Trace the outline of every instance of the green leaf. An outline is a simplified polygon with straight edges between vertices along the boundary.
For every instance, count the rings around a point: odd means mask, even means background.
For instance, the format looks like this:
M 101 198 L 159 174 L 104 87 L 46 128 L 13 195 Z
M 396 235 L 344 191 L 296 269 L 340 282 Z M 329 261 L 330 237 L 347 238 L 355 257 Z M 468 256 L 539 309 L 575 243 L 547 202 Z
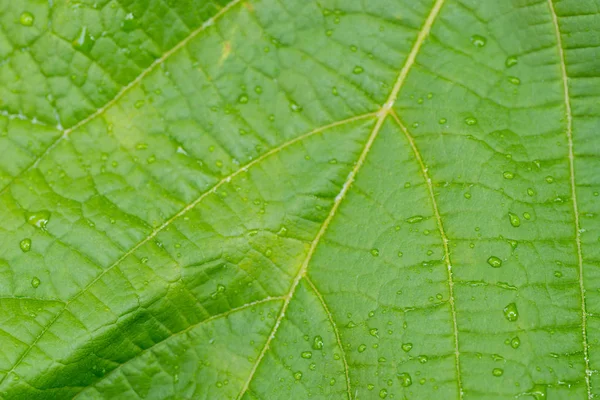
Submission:
M 600 2 L 596 0 L 90 0 L 0 0 L 0 397 L 4 399 L 307 399 L 590 399 L 600 394 L 600 173 Z

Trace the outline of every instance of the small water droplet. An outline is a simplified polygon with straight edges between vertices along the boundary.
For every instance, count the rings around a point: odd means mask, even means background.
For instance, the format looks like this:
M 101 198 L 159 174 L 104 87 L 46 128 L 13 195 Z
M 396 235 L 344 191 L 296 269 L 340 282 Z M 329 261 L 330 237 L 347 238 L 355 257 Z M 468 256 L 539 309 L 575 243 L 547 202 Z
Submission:
M 428 362 L 428 357 L 424 355 L 419 355 L 418 357 L 418 361 L 422 364 L 424 364 Z
M 41 283 L 41 280 L 37 277 L 33 277 L 31 281 L 31 286 L 34 288 L 38 288 Z
M 438 124 L 444 124 L 448 121 L 447 120 L 446 118 L 440 118 L 438 122 L 440 123 Z
M 550 184 L 554 182 L 554 178 L 551 176 L 547 176 L 545 179 L 546 182 Z
M 518 77 L 510 76 L 509 75 L 508 80 L 509 82 L 514 85 L 520 85 L 521 82 L 519 78 Z
M 379 337 L 378 334 L 378 329 L 376 328 L 372 328 L 369 330 L 369 334 L 374 337 Z
M 530 196 L 534 196 L 535 192 L 532 188 L 528 188 L 527 190 L 527 194 Z
M 41 229 L 45 230 L 51 216 L 50 212 L 45 210 L 40 210 L 42 211 L 28 212 L 25 213 L 26 222 L 31 225 Z
M 523 215 L 524 219 L 529 220 L 531 219 L 531 214 L 527 212 L 524 212 Z
M 26 238 L 20 241 L 20 249 L 24 252 L 29 252 L 31 248 L 32 243 L 31 239 L 27 238 Z
M 557 278 L 561 278 L 563 276 L 562 272 L 558 271 L 556 271 L 555 270 L 554 275 Z
M 406 372 L 402 372 L 404 373 L 399 373 L 397 376 L 400 381 L 401 386 L 406 387 L 408 387 L 412 385 L 412 380 L 410 374 Z
M 388 391 L 385 389 L 381 389 L 379 393 L 379 397 L 382 399 L 386 398 L 388 394 Z
M 93 37 L 87 32 L 87 27 L 83 26 L 78 36 L 72 43 L 73 47 L 80 51 L 85 53 L 89 53 L 94 45 L 95 41 Z
M 324 344 L 323 339 L 321 336 L 318 335 L 314 337 L 313 341 L 312 348 L 316 350 L 320 350 L 323 348 Z
M 145 103 L 145 101 L 143 100 L 139 100 L 135 102 L 134 107 L 137 109 L 141 108 Z
M 476 124 L 477 124 L 477 119 L 474 117 L 468 117 L 464 120 L 467 125 L 472 126 Z
M 503 310 L 504 315 L 507 320 L 511 322 L 513 322 L 517 321 L 519 315 L 518 312 L 517 307 L 515 303 L 509 303 Z
M 492 372 L 493 376 L 498 377 L 502 376 L 504 371 L 500 368 L 494 368 Z
M 359 66 L 355 66 L 354 70 L 353 68 L 353 73 L 356 74 L 360 74 L 364 72 L 364 71 L 363 67 Z
M 295 372 L 293 376 L 294 376 L 294 379 L 298 381 L 301 380 L 303 375 L 302 372 L 298 371 L 296 372 Z
M 375 257 L 378 257 L 379 255 L 380 254 L 378 249 L 376 248 L 374 248 L 370 250 L 371 255 Z
M 505 62 L 506 67 L 509 68 L 517 64 L 518 62 L 518 60 L 516 56 L 508 56 Z
M 121 24 L 121 27 L 125 32 L 129 32 L 133 30 L 137 27 L 137 23 L 133 14 L 134 13 L 128 13 L 125 17 Z
M 308 351 L 305 351 L 301 353 L 301 357 L 305 359 L 308 359 L 312 358 L 312 352 Z
M 519 227 L 521 223 L 519 216 L 511 212 L 508 212 L 510 224 L 514 227 Z
M 413 344 L 411 343 L 405 343 L 401 345 L 401 347 L 404 352 L 408 352 L 413 348 Z
M 480 35 L 472 35 L 470 39 L 471 39 L 471 43 L 476 47 L 480 48 L 485 46 L 487 42 L 487 39 L 484 37 Z
M 243 94 L 239 96 L 238 101 L 239 103 L 244 104 L 248 103 L 249 99 L 247 95 L 248 94 Z
M 309 370 L 313 371 L 316 370 L 316 365 L 315 363 L 311 363 L 309 366 Z
M 512 180 L 514 177 L 514 173 L 509 171 L 505 171 L 503 174 L 503 176 L 505 179 Z
M 34 21 L 34 17 L 32 13 L 25 11 L 20 16 L 19 21 L 21 25 L 29 27 L 33 25 Z
M 494 268 L 498 268 L 502 266 L 502 260 L 499 258 L 495 256 L 490 256 L 487 261 L 489 265 L 493 267 Z
M 424 217 L 419 215 L 416 216 L 413 216 L 406 219 L 406 223 L 407 222 L 411 224 L 412 224 L 420 222 L 424 220 Z
M 520 345 L 521 343 L 519 337 L 515 337 L 510 340 L 510 345 L 513 349 L 517 349 Z
M 263 91 L 262 87 L 260 86 L 256 86 L 255 89 L 254 89 L 257 94 L 261 94 Z
M 466 199 L 470 199 L 472 197 L 471 193 L 467 192 L 465 194 L 464 192 L 464 196 Z

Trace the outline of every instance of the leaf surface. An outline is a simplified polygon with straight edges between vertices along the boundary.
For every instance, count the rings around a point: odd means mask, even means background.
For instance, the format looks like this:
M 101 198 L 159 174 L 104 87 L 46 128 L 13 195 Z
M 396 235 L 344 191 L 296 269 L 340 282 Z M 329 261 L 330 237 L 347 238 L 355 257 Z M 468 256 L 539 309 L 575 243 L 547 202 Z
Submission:
M 382 0 L 362 1 L 188 0 L 0 1 L 0 397 L 8 399 L 303 399 L 308 398 L 507 399 L 511 398 L 590 399 L 600 393 L 599 367 L 600 313 L 600 174 L 600 3 L 596 0 Z

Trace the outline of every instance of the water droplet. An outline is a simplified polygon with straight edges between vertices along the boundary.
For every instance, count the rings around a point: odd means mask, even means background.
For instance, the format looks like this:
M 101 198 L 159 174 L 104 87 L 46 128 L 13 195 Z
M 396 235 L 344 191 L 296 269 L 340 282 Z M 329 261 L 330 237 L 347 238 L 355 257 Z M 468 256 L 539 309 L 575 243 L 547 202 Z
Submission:
M 302 352 L 301 355 L 302 358 L 308 359 L 312 358 L 312 352 L 308 351 L 304 351 L 306 352 Z
M 509 171 L 505 171 L 503 174 L 503 177 L 506 179 L 510 180 L 514 178 L 514 173 Z
M 527 190 L 527 194 L 530 196 L 534 196 L 535 192 L 532 188 L 528 188 Z
M 424 217 L 419 215 L 415 216 L 413 216 L 409 218 L 406 219 L 406 223 L 407 222 L 411 224 L 412 224 L 420 222 L 424 220 Z
M 444 124 L 448 121 L 447 120 L 446 118 L 440 118 L 438 122 L 440 123 L 438 124 Z
M 33 25 L 34 21 L 34 17 L 32 13 L 25 11 L 20 16 L 19 21 L 21 25 L 29 27 Z
M 30 251 L 32 243 L 31 239 L 27 238 L 26 238 L 20 241 L 20 249 L 24 252 L 26 252 Z
M 145 101 L 143 100 L 139 100 L 135 102 L 134 107 L 137 109 L 141 108 L 145 103 Z
M 556 271 L 555 270 L 554 275 L 557 278 L 561 278 L 563 276 L 562 272 L 558 271 Z
M 413 348 L 413 344 L 411 343 L 405 343 L 401 345 L 401 347 L 404 352 L 408 352 Z
M 384 357 L 379 357 L 378 360 L 378 362 L 383 363 L 387 362 L 387 359 Z
M 255 89 L 254 89 L 257 94 L 261 94 L 263 91 L 262 87 L 260 86 L 256 86 Z
M 498 377 L 502 376 L 504 371 L 500 368 L 494 368 L 492 372 L 493 376 Z
M 318 335 L 314 337 L 313 341 L 312 348 L 316 350 L 320 350 L 323 348 L 324 344 L 323 339 L 321 336 Z
M 519 78 L 517 77 L 511 76 L 507 78 L 509 79 L 508 80 L 511 84 L 516 85 L 520 85 L 521 82 Z
M 290 105 L 290 110 L 293 112 L 300 112 L 302 111 L 302 107 L 300 107 L 297 103 L 293 102 L 291 102 Z
M 476 47 L 480 48 L 485 46 L 487 42 L 487 39 L 484 37 L 480 35 L 472 35 L 470 39 L 471 39 L 471 43 Z
M 418 361 L 422 364 L 424 364 L 428 362 L 428 357 L 424 355 L 419 355 L 418 357 Z
M 489 265 L 493 267 L 493 268 L 497 268 L 501 267 L 502 263 L 502 260 L 499 258 L 495 256 L 490 256 L 487 261 Z
M 388 394 L 388 391 L 385 389 L 381 389 L 379 393 L 379 397 L 382 399 L 386 398 Z
M 331 378 L 329 384 L 331 385 L 329 386 L 334 386 L 336 382 L 337 381 L 333 378 Z
M 545 179 L 546 182 L 550 184 L 554 182 L 554 178 L 551 176 L 547 176 Z
M 375 257 L 378 257 L 379 255 L 380 254 L 378 249 L 374 248 L 370 250 L 371 255 Z
M 503 310 L 504 315 L 507 320 L 511 322 L 513 322 L 517 321 L 518 317 L 518 312 L 517 307 L 515 303 L 509 303 Z
M 51 216 L 50 212 L 45 210 L 33 212 L 26 212 L 25 214 L 26 222 L 31 225 L 41 229 L 45 230 Z
M 520 345 L 521 343 L 519 337 L 515 337 L 510 340 L 510 345 L 513 349 L 517 349 Z
M 41 280 L 37 277 L 33 277 L 31 281 L 31 286 L 34 288 L 38 288 L 41 283 Z
M 244 104 L 248 103 L 249 99 L 247 95 L 248 94 L 243 94 L 239 96 L 238 101 L 239 103 Z
M 89 53 L 94 45 L 95 41 L 93 37 L 87 32 L 87 27 L 83 27 L 80 32 L 78 36 L 71 44 L 78 50 L 85 53 Z
M 301 380 L 303 375 L 302 372 L 298 371 L 293 374 L 295 380 Z
M 137 27 L 137 23 L 133 14 L 134 13 L 128 13 L 121 24 L 121 27 L 124 31 L 129 32 L 133 30 Z
M 465 194 L 464 192 L 464 196 L 466 199 L 470 199 L 472 197 L 471 193 L 466 192 Z
M 316 370 L 316 365 L 315 363 L 311 363 L 309 366 L 309 370 L 313 371 Z
M 518 244 L 519 243 L 515 240 L 509 239 L 507 239 L 507 241 L 513 250 L 515 250 L 517 248 Z
M 518 60 L 516 56 L 508 56 L 505 62 L 506 67 L 509 68 L 517 64 L 518 62 Z
M 355 66 L 354 70 L 353 68 L 353 73 L 356 74 L 360 74 L 364 72 L 364 71 L 363 67 L 359 66 Z
M 467 125 L 472 126 L 476 124 L 477 124 L 477 119 L 474 117 L 468 117 L 464 120 Z
M 400 381 L 401 386 L 406 387 L 408 387 L 412 385 L 412 380 L 410 374 L 406 372 L 402 372 L 404 373 L 399 373 L 397 376 Z
M 523 215 L 524 219 L 529 220 L 531 219 L 531 214 L 527 212 L 524 212 Z
M 378 334 L 378 329 L 376 328 L 371 328 L 369 331 L 369 333 L 370 335 L 378 338 L 379 337 Z
M 510 223 L 513 227 L 519 227 L 521 223 L 519 216 L 511 212 L 508 213 L 509 217 Z
M 361 353 L 365 351 L 367 347 L 365 344 L 362 344 L 358 346 L 358 352 Z

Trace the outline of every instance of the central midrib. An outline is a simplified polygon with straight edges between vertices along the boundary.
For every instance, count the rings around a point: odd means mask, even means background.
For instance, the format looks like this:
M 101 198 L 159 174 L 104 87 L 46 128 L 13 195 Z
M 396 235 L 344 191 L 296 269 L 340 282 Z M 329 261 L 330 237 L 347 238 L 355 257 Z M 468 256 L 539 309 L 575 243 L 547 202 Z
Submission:
M 276 334 L 291 301 L 300 282 L 306 275 L 311 260 L 321 240 L 331 223 L 363 164 L 387 117 L 392 114 L 394 105 L 407 76 L 415 62 L 416 58 L 438 15 L 443 5 L 446 0 L 436 0 L 434 5 L 420 30 L 390 93 L 385 103 L 377 114 L 377 120 L 354 167 L 351 171 L 337 196 L 329 213 L 312 242 L 305 258 L 292 284 L 288 293 L 285 297 L 285 301 L 273 327 L 239 395 L 238 400 L 242 398 L 247 391 L 258 368 Z M 450 300 L 453 323 L 453 331 L 455 350 L 455 361 L 456 367 L 459 399 L 463 398 L 463 392 L 461 382 L 458 343 L 458 333 L 452 288 L 452 273 L 447 244 L 444 247 L 446 254 L 450 292 Z M 349 399 L 353 398 L 349 379 L 347 379 L 347 391 Z M 341 337 L 334 323 L 332 327 L 337 337 Z M 439 216 L 435 202 L 435 198 L 433 198 L 436 215 Z M 439 228 L 443 235 L 443 228 Z

